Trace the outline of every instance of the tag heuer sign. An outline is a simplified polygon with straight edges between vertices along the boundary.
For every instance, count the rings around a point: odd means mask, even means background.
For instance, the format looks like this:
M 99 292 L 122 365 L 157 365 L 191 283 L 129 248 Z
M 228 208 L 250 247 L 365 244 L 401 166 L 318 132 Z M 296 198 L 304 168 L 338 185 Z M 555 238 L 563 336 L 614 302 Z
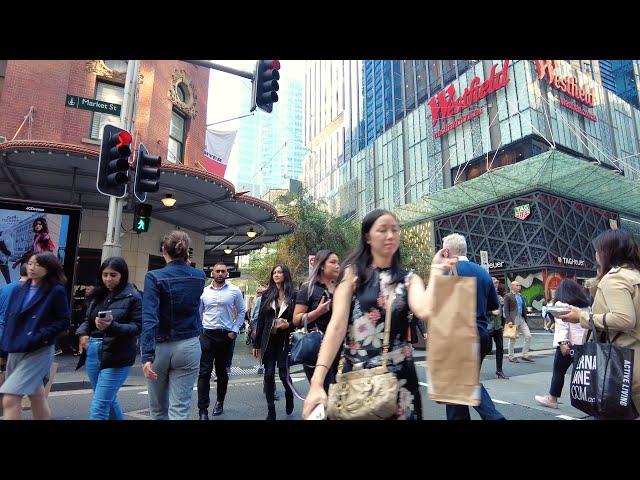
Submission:
M 530 207 L 529 203 L 524 205 L 515 207 L 515 217 L 518 219 L 523 220 L 529 216 L 530 214 Z

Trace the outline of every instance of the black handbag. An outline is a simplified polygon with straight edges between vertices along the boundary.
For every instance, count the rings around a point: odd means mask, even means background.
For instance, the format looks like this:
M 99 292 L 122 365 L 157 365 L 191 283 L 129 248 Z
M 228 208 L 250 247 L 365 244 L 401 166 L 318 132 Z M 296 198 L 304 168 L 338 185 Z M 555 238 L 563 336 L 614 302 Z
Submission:
M 575 352 L 571 380 L 570 394 L 572 406 L 591 416 L 601 419 L 625 419 L 630 420 L 638 417 L 638 413 L 633 402 L 632 391 L 634 353 L 632 349 L 612 344 L 604 315 L 603 319 L 604 331 L 604 342 L 598 342 L 595 324 L 590 317 L 590 327 L 591 341 L 574 347 Z
M 304 324 L 303 328 L 297 330 L 292 333 L 291 338 L 290 358 L 289 361 L 290 365 L 303 364 L 312 367 L 316 365 L 318 355 L 323 336 L 322 332 L 318 330 L 308 331 L 307 326 L 307 314 L 303 315 L 304 320 Z

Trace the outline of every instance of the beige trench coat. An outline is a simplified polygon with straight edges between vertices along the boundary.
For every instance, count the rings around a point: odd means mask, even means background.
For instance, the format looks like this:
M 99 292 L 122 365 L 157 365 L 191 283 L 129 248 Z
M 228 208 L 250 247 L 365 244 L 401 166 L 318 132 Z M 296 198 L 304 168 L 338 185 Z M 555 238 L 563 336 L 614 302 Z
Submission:
M 594 322 L 598 330 L 604 329 L 602 319 L 606 312 L 606 322 L 612 340 L 618 332 L 622 332 L 617 338 L 614 343 L 634 350 L 634 363 L 632 389 L 633 402 L 640 413 L 640 272 L 633 269 L 621 267 L 613 267 L 599 282 L 591 281 L 592 291 L 596 289 L 592 309 Z M 580 321 L 581 326 L 589 329 L 589 317 L 587 313 L 582 313 Z

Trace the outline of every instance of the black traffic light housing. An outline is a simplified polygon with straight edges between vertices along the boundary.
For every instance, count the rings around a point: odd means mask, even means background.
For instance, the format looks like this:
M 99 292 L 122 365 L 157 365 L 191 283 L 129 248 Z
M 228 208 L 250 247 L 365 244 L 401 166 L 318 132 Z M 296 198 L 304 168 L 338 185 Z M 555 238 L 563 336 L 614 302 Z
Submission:
M 123 129 L 108 124 L 103 127 L 102 139 L 97 176 L 97 189 L 101 194 L 121 198 L 125 196 L 127 191 L 129 164 L 129 158 L 131 154 L 131 144 L 132 138 L 130 133 Z
M 277 60 L 259 60 L 256 65 L 255 73 L 255 77 L 253 81 L 252 98 L 252 103 L 250 111 L 254 111 L 256 107 L 261 109 L 266 112 L 271 113 L 273 108 L 273 104 L 278 101 L 278 94 L 276 93 L 279 89 L 278 81 L 281 77 L 278 71 L 280 68 L 280 62 Z
M 140 203 L 135 206 L 134 215 L 134 219 L 133 230 L 137 233 L 147 232 L 149 228 L 150 224 L 150 219 L 152 211 L 152 205 L 145 203 Z
M 143 143 L 140 143 L 137 152 L 134 185 L 134 194 L 140 202 L 146 202 L 146 192 L 157 192 L 159 189 L 159 184 L 161 157 L 150 155 Z

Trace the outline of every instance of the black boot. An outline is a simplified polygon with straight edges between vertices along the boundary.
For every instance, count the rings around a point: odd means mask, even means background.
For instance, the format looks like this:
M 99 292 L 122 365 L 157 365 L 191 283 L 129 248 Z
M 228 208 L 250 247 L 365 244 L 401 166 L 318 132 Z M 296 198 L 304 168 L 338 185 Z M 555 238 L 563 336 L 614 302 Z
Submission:
M 270 421 L 275 421 L 276 419 L 276 415 L 275 404 L 272 404 L 268 405 L 268 412 L 267 416 L 265 420 Z
M 294 397 L 292 392 L 288 391 L 285 392 L 286 408 L 286 414 L 290 416 L 294 409 Z
M 199 420 L 209 420 L 208 412 L 207 409 L 200 409 L 199 412 Z

